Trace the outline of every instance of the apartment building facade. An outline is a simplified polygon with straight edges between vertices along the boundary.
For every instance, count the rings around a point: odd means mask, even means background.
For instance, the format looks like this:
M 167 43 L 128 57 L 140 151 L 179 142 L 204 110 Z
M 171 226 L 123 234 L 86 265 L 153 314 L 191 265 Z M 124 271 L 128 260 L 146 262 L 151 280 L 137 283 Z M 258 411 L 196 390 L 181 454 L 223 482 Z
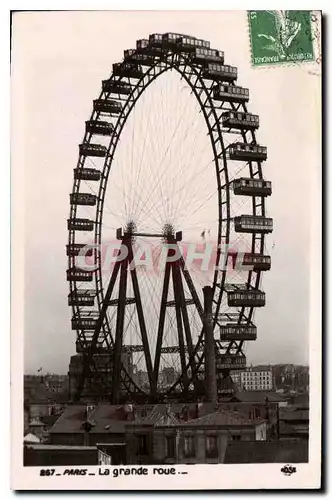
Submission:
M 269 391 L 273 390 L 274 386 L 273 381 L 273 375 L 272 368 L 266 367 L 249 367 L 245 370 L 232 373 L 232 379 L 238 390 L 255 391 Z

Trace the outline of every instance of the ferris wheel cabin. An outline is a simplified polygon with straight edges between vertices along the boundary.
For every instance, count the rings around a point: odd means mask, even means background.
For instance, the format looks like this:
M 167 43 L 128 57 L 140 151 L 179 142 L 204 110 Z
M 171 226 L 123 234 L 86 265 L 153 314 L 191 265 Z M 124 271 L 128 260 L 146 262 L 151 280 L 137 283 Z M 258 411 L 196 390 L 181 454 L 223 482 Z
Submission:
M 93 231 L 94 227 L 94 221 L 89 219 L 77 218 L 70 218 L 72 219 L 68 219 L 67 224 L 68 222 L 68 230 L 87 231 Z
M 194 63 L 199 64 L 207 64 L 215 62 L 220 64 L 223 65 L 224 61 L 224 52 L 213 49 L 203 48 L 199 47 L 199 48 L 196 47 L 191 57 L 191 61 Z
M 108 80 L 103 80 L 102 83 L 102 89 L 104 92 L 117 94 L 122 95 L 128 95 L 131 93 L 132 89 L 131 85 L 125 82 L 119 81 L 115 81 L 110 79 Z
M 222 113 L 222 123 L 224 127 L 240 129 L 259 129 L 259 115 L 254 115 L 250 113 L 230 111 L 225 111 L 227 112 Z
M 149 35 L 149 46 L 152 47 L 159 47 L 161 48 L 163 44 L 163 38 L 162 40 L 163 35 L 159 33 L 157 33 Z
M 93 280 L 93 271 L 90 271 L 82 269 L 75 267 L 73 267 L 67 270 L 67 281 L 74 281 L 89 282 Z
M 166 33 L 162 35 L 162 46 L 165 48 L 172 49 L 176 49 L 177 47 L 177 40 L 178 40 L 180 35 L 176 33 Z
M 151 66 L 155 64 L 155 60 L 153 56 L 152 56 L 148 53 L 137 52 L 137 51 L 133 49 L 129 49 L 124 51 L 124 57 L 125 61 L 133 61 L 139 63 L 144 66 Z
M 89 193 L 71 193 L 70 196 L 70 204 L 73 205 L 96 206 L 97 196 Z
M 90 168 L 77 168 L 75 169 L 74 170 L 74 179 L 82 180 L 99 181 L 101 177 L 101 172 L 98 170 Z
M 218 354 L 216 357 L 216 369 L 219 370 L 242 370 L 245 368 L 246 364 L 246 358 L 247 357 L 242 354 Z
M 97 157 L 105 157 L 107 154 L 107 147 L 102 145 L 90 143 L 84 143 L 79 145 L 79 151 L 82 156 Z
M 233 188 L 234 195 L 258 196 L 264 196 L 262 197 L 270 196 L 272 192 L 272 185 L 271 181 L 267 181 L 262 179 L 246 178 L 240 178 L 234 180 L 232 184 Z
M 205 69 L 202 74 L 203 78 L 212 80 L 233 81 L 237 80 L 237 68 L 229 65 L 224 65 L 213 63 L 209 63 Z
M 157 43 L 152 45 L 151 44 L 149 40 L 150 39 L 140 39 L 136 41 L 136 52 L 141 54 L 145 54 L 148 53 L 152 55 L 157 56 L 161 55 L 163 49 L 162 48 L 162 44 Z
M 114 128 L 113 124 L 110 123 L 105 121 L 91 120 L 90 121 L 86 121 L 86 132 L 89 133 L 104 136 L 108 136 L 112 135 Z
M 224 83 L 218 84 L 213 87 L 213 99 L 221 101 L 230 102 L 235 102 L 240 103 L 249 101 L 249 89 L 243 88 L 239 86 L 231 85 L 225 85 Z
M 122 107 L 121 103 L 115 100 L 99 99 L 93 101 L 94 105 L 94 109 L 96 112 L 100 112 L 110 114 L 112 115 L 121 113 L 122 109 Z
M 81 252 L 84 247 L 87 245 L 83 244 L 76 243 L 66 244 L 66 252 L 67 256 L 78 256 Z M 93 250 L 92 248 L 88 248 L 84 250 L 84 255 L 88 256 L 92 256 L 93 254 Z
M 252 340 L 256 340 L 257 336 L 257 327 L 253 325 L 245 325 L 228 323 L 228 324 L 220 326 L 220 341 L 235 340 L 248 341 Z
M 271 269 L 271 256 L 255 253 L 245 253 L 243 257 L 242 265 L 244 266 L 248 266 L 252 267 L 254 272 L 263 271 L 267 271 Z
M 194 52 L 196 48 L 199 48 L 210 49 L 210 42 L 208 41 L 189 36 L 180 36 L 178 35 L 176 42 L 177 47 L 180 52 Z
M 243 290 L 239 289 L 237 290 L 228 291 L 228 306 L 231 307 L 233 306 L 238 307 L 261 307 L 265 306 L 265 293 L 259 290 Z
M 68 295 L 68 305 L 71 306 L 90 306 L 90 307 L 94 306 L 94 303 L 96 295 L 96 291 L 95 290 L 85 289 L 77 289 Z
M 92 340 L 85 339 L 83 340 L 77 340 L 76 343 L 76 353 L 78 354 L 87 353 L 90 348 L 92 344 Z M 97 344 L 95 348 L 94 349 L 94 353 L 99 354 L 103 354 L 107 353 L 110 357 L 112 353 L 112 349 L 107 349 L 107 350 L 103 347 Z
M 257 216 L 251 215 L 243 215 L 234 217 L 234 227 L 236 232 L 245 233 L 250 233 L 254 232 L 263 233 L 272 233 L 273 229 L 273 219 L 271 218 L 255 215 Z
M 120 63 L 114 63 L 113 66 L 113 74 L 117 76 L 122 76 L 136 79 L 140 79 L 144 74 L 144 73 L 140 65 L 137 64 L 132 62 L 125 62 L 127 61 Z
M 149 40 L 147 39 L 140 39 L 136 41 L 136 51 L 139 52 L 144 52 L 148 49 L 149 45 Z
M 256 144 L 249 144 L 237 142 L 230 146 L 228 150 L 230 159 L 235 160 L 248 160 L 265 161 L 267 158 L 267 148 L 263 146 Z
M 98 311 L 89 311 L 91 312 L 87 312 L 79 314 L 75 314 L 72 319 L 72 329 L 75 330 L 94 330 L 96 326 L 99 316 L 99 315 Z

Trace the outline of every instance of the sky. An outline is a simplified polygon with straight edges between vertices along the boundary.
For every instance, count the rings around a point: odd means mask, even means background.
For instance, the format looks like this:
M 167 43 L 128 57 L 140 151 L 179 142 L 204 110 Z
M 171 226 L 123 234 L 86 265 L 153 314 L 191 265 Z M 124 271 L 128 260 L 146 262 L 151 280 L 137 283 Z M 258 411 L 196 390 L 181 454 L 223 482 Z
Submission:
M 255 69 L 250 65 L 250 45 L 246 13 L 242 11 L 213 12 L 45 12 L 15 13 L 13 22 L 12 85 L 12 104 L 13 147 L 20 143 L 21 161 L 12 163 L 15 173 L 22 171 L 24 176 L 24 192 L 19 202 L 24 205 L 24 332 L 25 372 L 34 373 L 42 366 L 44 371 L 67 373 L 70 356 L 75 353 L 75 335 L 70 326 L 71 312 L 67 304 L 68 286 L 65 277 L 67 262 L 65 250 L 69 209 L 69 195 L 78 155 L 78 146 L 84 134 L 84 123 L 90 116 L 93 99 L 97 98 L 102 80 L 110 76 L 113 63 L 122 60 L 123 49 L 135 46 L 136 39 L 147 38 L 150 33 L 171 31 L 190 34 L 211 41 L 211 47 L 224 50 L 227 61 L 239 69 L 239 84 L 250 89 L 250 110 L 260 116 L 259 143 L 268 147 L 268 160 L 263 166 L 265 178 L 272 181 L 273 194 L 267 201 L 268 215 L 274 218 L 274 231 L 267 244 L 272 260 L 272 270 L 264 275 L 262 287 L 267 297 L 267 306 L 256 313 L 255 319 L 258 329 L 258 340 L 247 346 L 248 363 L 309 363 L 309 283 L 311 216 L 314 202 L 313 181 L 320 168 L 320 78 L 311 64 Z

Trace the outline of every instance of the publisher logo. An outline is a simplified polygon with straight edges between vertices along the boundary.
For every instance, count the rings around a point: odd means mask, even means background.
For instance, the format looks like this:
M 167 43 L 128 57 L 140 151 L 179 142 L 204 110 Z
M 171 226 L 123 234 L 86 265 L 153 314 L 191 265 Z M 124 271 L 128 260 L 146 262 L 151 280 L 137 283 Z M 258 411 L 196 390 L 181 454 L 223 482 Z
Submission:
M 297 472 L 296 467 L 292 466 L 288 464 L 286 464 L 281 468 L 281 472 L 283 473 L 287 476 L 291 476 L 293 474 Z

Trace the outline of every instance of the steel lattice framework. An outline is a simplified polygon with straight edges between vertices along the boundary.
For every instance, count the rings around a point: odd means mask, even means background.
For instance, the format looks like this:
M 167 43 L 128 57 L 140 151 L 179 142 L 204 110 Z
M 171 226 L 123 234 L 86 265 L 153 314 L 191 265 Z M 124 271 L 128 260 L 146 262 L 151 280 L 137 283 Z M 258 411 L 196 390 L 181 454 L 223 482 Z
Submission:
M 99 391 L 101 397 L 110 397 L 114 402 L 127 398 L 158 400 L 167 393 L 171 397 L 196 397 L 203 392 L 202 381 L 204 369 L 204 339 L 203 328 L 194 343 L 191 335 L 187 311 L 188 307 L 195 307 L 203 325 L 203 308 L 190 273 L 186 268 L 183 258 L 165 268 L 155 357 L 152 361 L 144 316 L 144 299 L 141 295 L 136 270 L 128 272 L 128 266 L 132 260 L 134 228 L 128 226 L 118 233 L 118 239 L 129 248 L 128 257 L 123 261 L 116 262 L 107 289 L 103 284 L 101 246 L 105 198 L 114 157 L 126 123 L 141 96 L 158 77 L 174 69 L 189 87 L 203 115 L 213 155 L 218 201 L 216 269 L 213 278 L 213 323 L 215 332 L 220 335 L 215 341 L 217 368 L 224 376 L 231 370 L 245 367 L 244 341 L 256 339 L 256 328 L 253 323 L 254 309 L 265 304 L 265 294 L 260 289 L 262 272 L 270 268 L 270 257 L 264 254 L 266 233 L 272 232 L 272 222 L 266 215 L 265 204 L 267 195 L 271 194 L 271 183 L 263 179 L 262 163 L 266 158 L 266 149 L 257 144 L 255 131 L 258 127 L 258 117 L 248 112 L 249 91 L 236 85 L 237 69 L 224 64 L 224 53 L 209 48 L 209 43 L 186 35 L 168 33 L 163 35 L 150 35 L 149 40 L 139 40 L 135 50 L 125 51 L 124 61 L 114 65 L 111 77 L 103 82 L 103 86 L 86 127 L 74 178 L 68 224 L 69 236 L 67 251 L 69 266 L 67 273 L 70 289 L 69 300 L 73 313 L 73 327 L 77 332 L 77 346 L 82 362 L 76 369 L 79 380 L 77 392 L 80 397 L 83 391 Z M 231 226 L 238 232 L 249 234 L 251 248 L 245 256 L 247 265 L 252 265 L 241 283 L 228 282 L 227 277 L 228 270 L 220 265 L 225 257 L 221 249 L 230 243 Z M 160 354 L 179 353 L 181 361 L 180 375 L 167 390 L 159 390 L 158 385 Z M 122 354 L 143 352 L 150 382 L 147 390 L 139 386 L 123 361 Z M 125 310 L 130 305 L 137 309 L 142 343 L 123 346 L 123 325 Z M 92 252 L 96 270 L 90 273 L 80 271 L 77 265 L 78 254 L 85 244 L 78 242 L 81 231 L 94 234 L 93 241 L 96 246 Z M 167 307 L 175 307 L 179 344 L 172 346 L 163 346 L 163 316 Z M 231 208 L 231 192 L 251 199 L 251 212 L 234 218 Z M 229 161 L 243 162 L 249 174 L 245 178 L 232 179 L 229 172 Z M 96 207 L 94 220 L 79 219 L 78 205 L 92 205 Z M 86 168 L 88 156 L 102 157 L 103 165 L 100 171 Z M 95 196 L 84 194 L 84 181 L 92 181 L 97 188 Z M 108 147 L 98 146 L 94 141 L 97 134 L 109 137 Z M 110 307 L 116 308 L 116 327 L 111 326 L 108 312 Z M 126 283 L 131 277 L 135 296 L 129 297 L 126 293 Z M 172 276 L 174 290 L 174 301 L 166 300 Z M 93 283 L 93 288 L 82 290 L 79 285 L 81 281 Z M 169 234 L 165 239 L 177 245 L 177 235 Z M 183 282 L 190 293 L 185 298 Z M 228 296 L 228 309 L 222 306 Z M 118 294 L 114 291 L 119 277 Z M 223 392 L 222 379 L 218 391 Z M 103 121 L 106 113 L 109 121 Z

